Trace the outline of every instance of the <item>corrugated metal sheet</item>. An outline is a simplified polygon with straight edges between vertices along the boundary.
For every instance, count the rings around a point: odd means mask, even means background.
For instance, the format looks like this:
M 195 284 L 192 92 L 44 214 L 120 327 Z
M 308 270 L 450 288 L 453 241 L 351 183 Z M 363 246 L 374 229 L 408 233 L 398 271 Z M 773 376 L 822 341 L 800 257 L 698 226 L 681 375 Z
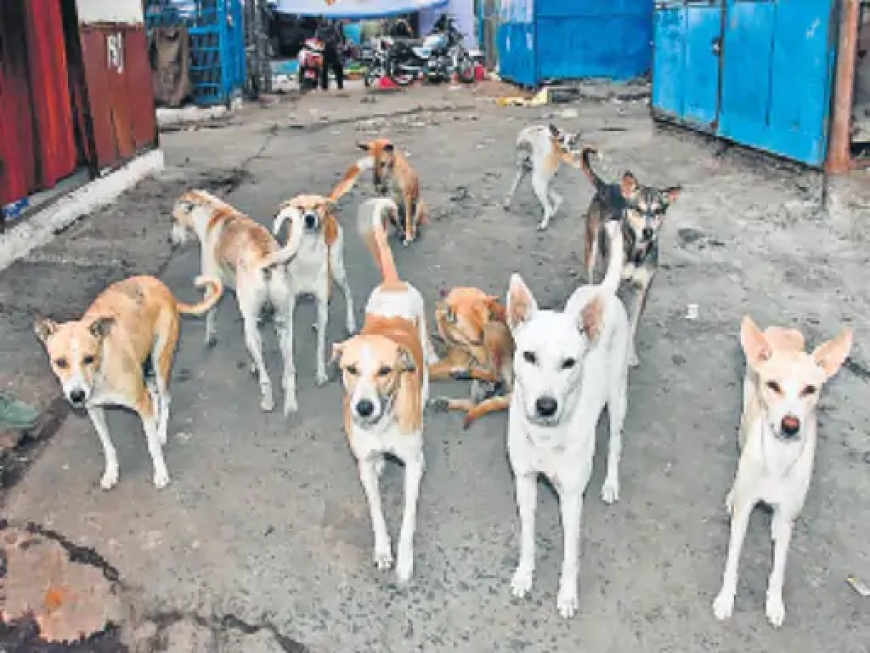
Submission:
M 80 32 L 88 99 L 97 163 L 100 169 L 115 167 L 134 156 L 137 151 L 156 144 L 157 133 L 151 73 L 148 61 L 146 37 L 144 27 L 125 24 L 102 24 L 98 25 L 81 25 Z

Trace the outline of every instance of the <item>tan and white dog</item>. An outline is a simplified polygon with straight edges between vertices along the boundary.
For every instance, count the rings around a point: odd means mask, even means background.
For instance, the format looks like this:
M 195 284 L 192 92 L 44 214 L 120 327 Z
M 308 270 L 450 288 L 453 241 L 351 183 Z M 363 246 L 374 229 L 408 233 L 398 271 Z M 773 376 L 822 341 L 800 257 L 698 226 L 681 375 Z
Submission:
M 52 370 L 60 382 L 66 399 L 75 407 L 85 407 L 102 444 L 105 460 L 105 469 L 100 482 L 102 489 L 111 489 L 119 479 L 119 468 L 116 451 L 110 437 L 104 411 L 105 406 L 121 406 L 135 411 L 141 419 L 154 469 L 153 484 L 162 489 L 170 480 L 162 449 L 167 442 L 170 399 L 169 380 L 180 328 L 180 314 L 200 315 L 211 309 L 223 294 L 223 285 L 218 278 L 198 277 L 194 285 L 207 288 L 206 299 L 193 305 L 180 302 L 160 280 L 151 276 L 134 276 L 111 285 L 98 296 L 80 319 L 61 323 L 39 316 L 34 320 L 34 330 L 49 355 Z M 143 368 L 153 369 L 154 379 L 147 379 Z
M 345 298 L 346 316 L 345 325 L 349 335 L 356 330 L 352 295 L 344 265 L 343 250 L 344 241 L 342 229 L 333 212 L 332 199 L 317 195 L 300 195 L 282 204 L 275 218 L 272 230 L 275 237 L 279 238 L 284 224 L 289 222 L 290 238 L 301 233 L 301 241 L 297 254 L 287 265 L 289 289 L 287 360 L 286 364 L 289 370 L 286 377 L 285 392 L 292 407 L 296 406 L 296 379 L 293 349 L 294 345 L 294 316 L 297 299 L 300 295 L 308 293 L 314 295 L 317 305 L 317 318 L 314 326 L 317 332 L 316 361 L 316 385 L 323 385 L 328 382 L 326 367 L 326 336 L 332 280 L 340 287 Z
M 525 176 L 531 174 L 533 189 L 544 211 L 544 216 L 538 226 L 538 230 L 546 230 L 553 215 L 557 212 L 563 201 L 562 196 L 550 188 L 552 181 L 563 163 L 579 169 L 581 165 L 578 148 L 581 134 L 564 131 L 552 125 L 546 126 L 536 125 L 523 128 L 518 134 L 516 144 L 517 155 L 516 164 L 517 172 L 511 187 L 503 203 L 504 210 L 509 211 L 516 191 Z
M 200 241 L 202 275 L 219 277 L 227 286 L 234 288 L 239 309 L 243 320 L 245 343 L 252 360 L 251 371 L 258 376 L 261 394 L 261 409 L 268 412 L 274 408 L 273 389 L 263 357 L 263 346 L 258 324 L 261 313 L 268 308 L 274 311 L 273 323 L 280 342 L 284 367 L 282 382 L 285 390 L 284 415 L 297 410 L 295 394 L 286 391 L 293 378 L 289 333 L 290 318 L 288 314 L 291 288 L 285 266 L 297 253 L 302 240 L 302 230 L 294 230 L 287 245 L 282 249 L 267 229 L 220 199 L 204 190 L 186 191 L 177 201 L 172 212 L 173 222 L 170 241 L 176 246 L 183 244 L 191 231 Z M 215 315 L 213 307 L 206 316 L 206 346 L 213 346 L 216 341 Z
M 351 190 L 359 176 L 367 170 L 373 170 L 373 181 L 376 192 L 382 195 L 391 197 L 398 208 L 397 214 L 388 218 L 403 238 L 403 244 L 408 245 L 416 239 L 418 228 L 428 222 L 428 208 L 420 197 L 420 189 L 419 176 L 409 163 L 406 156 L 389 139 L 382 138 L 366 143 L 359 143 L 358 147 L 367 154 L 349 168 L 332 193 L 331 197 L 336 200 Z
M 428 334 L 423 296 L 411 285 L 399 278 L 384 228 L 389 213 L 398 210 L 394 202 L 386 198 L 366 200 L 359 208 L 358 227 L 380 270 L 382 281 L 369 295 L 364 323 L 360 333 L 333 347 L 333 358 L 341 369 L 344 388 L 344 424 L 350 447 L 357 460 L 360 479 L 368 501 L 374 537 L 374 561 L 379 569 L 388 569 L 393 563 L 391 544 L 381 505 L 379 479 L 385 464 L 385 454 L 394 455 L 405 464 L 405 501 L 396 559 L 396 571 L 399 582 L 409 581 L 413 570 L 413 545 L 419 489 L 425 466 L 423 443 L 424 413 L 429 391 L 428 364 Z
M 835 375 L 847 358 L 852 344 L 852 330 L 846 327 L 840 335 L 807 354 L 802 334 L 796 330 L 772 326 L 762 331 L 748 315 L 742 320 L 740 337 L 747 364 L 743 388 L 743 404 L 738 443 L 741 454 L 734 483 L 726 498 L 726 507 L 731 517 L 730 539 L 721 590 L 713 604 L 714 615 L 722 621 L 732 615 L 736 592 L 739 560 L 751 513 L 760 501 L 773 508 L 771 535 L 774 545 L 773 562 L 766 596 L 766 617 L 775 628 L 784 622 L 785 610 L 782 594 L 786 561 L 794 523 L 802 511 L 812 475 L 817 438 L 816 409 L 822 386 Z
M 516 273 L 511 278 L 507 299 L 507 319 L 515 340 L 514 387 L 509 410 L 508 452 L 516 483 L 516 498 L 520 522 L 520 559 L 511 583 L 513 596 L 524 597 L 532 588 L 535 565 L 535 519 L 538 475 L 548 477 L 559 496 L 564 542 L 562 566 L 556 608 L 565 619 L 573 616 L 578 608 L 578 584 L 583 497 L 592 472 L 597 423 L 606 404 L 609 413 L 610 435 L 606 475 L 600 498 L 610 504 L 619 498 L 618 470 L 621 454 L 623 425 L 627 407 L 627 383 L 630 330 L 626 310 L 616 294 L 622 268 L 622 233 L 615 221 L 605 227 L 614 247 L 603 284 L 580 286 L 569 299 L 563 311 L 539 309 L 532 293 Z

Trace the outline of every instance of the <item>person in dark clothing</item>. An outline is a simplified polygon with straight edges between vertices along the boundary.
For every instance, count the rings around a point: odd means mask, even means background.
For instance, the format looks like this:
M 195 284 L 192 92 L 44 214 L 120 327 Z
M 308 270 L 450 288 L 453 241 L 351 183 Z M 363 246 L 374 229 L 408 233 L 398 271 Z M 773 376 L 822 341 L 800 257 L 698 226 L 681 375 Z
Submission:
M 336 80 L 338 89 L 342 91 L 344 78 L 343 64 L 341 50 L 345 37 L 341 24 L 322 17 L 316 33 L 317 38 L 324 43 L 324 58 L 321 72 L 320 85 L 322 90 L 328 90 L 329 84 L 329 72 L 331 68 Z

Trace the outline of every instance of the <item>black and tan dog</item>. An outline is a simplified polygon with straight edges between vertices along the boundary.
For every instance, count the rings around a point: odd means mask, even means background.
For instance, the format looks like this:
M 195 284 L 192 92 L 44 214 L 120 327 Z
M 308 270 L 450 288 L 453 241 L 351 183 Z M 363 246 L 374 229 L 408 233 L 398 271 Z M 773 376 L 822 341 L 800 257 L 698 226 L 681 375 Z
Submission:
M 645 308 L 649 291 L 658 268 L 659 256 L 659 234 L 667 211 L 679 197 L 682 189 L 679 185 L 664 188 L 642 185 L 629 170 L 624 173 L 619 183 L 606 183 L 591 167 L 590 156 L 598 153 L 594 148 L 584 147 L 581 153 L 582 169 L 596 190 L 586 215 L 584 262 L 588 283 L 594 283 L 594 274 L 599 252 L 605 259 L 607 255 L 607 239 L 603 226 L 608 219 L 621 221 L 625 253 L 625 262 L 621 281 L 628 283 L 635 292 L 630 313 L 632 336 L 631 366 L 637 366 L 636 335 L 640 318 Z

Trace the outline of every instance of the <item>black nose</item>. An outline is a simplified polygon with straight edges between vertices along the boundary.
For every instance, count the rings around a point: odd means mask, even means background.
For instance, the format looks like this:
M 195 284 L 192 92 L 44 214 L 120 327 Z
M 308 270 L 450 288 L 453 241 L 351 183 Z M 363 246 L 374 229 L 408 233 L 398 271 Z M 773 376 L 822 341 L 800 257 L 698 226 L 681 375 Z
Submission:
M 643 229 L 642 234 L 642 235 L 645 240 L 650 240 L 653 236 L 654 232 L 655 231 L 651 228 L 648 227 Z
M 367 399 L 361 399 L 356 405 L 356 410 L 358 414 L 362 417 L 368 417 L 372 415 L 374 411 L 374 403 Z
M 787 437 L 794 437 L 799 432 L 801 425 L 799 419 L 790 415 L 786 415 L 781 422 L 781 432 Z
M 70 392 L 69 397 L 72 402 L 77 404 L 83 402 L 85 398 L 85 391 L 77 389 Z
M 306 228 L 312 228 L 316 226 L 317 218 L 314 214 L 309 213 L 305 215 L 304 222 Z
M 551 417 L 557 412 L 558 404 L 556 400 L 550 397 L 541 397 L 536 400 L 535 407 L 537 415 L 543 417 Z

